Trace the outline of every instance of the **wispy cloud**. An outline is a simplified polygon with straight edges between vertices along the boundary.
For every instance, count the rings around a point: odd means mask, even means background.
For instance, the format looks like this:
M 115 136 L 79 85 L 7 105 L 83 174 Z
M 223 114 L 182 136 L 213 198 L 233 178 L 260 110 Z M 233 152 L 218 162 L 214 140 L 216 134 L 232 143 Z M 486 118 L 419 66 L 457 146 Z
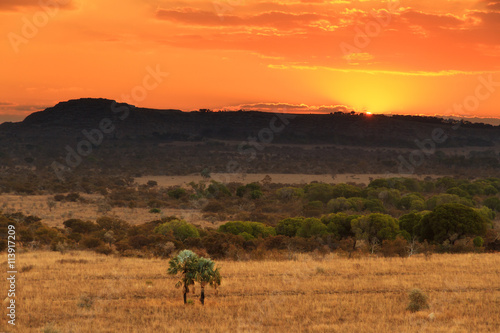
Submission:
M 500 73 L 500 71 L 470 71 L 448 70 L 434 72 L 424 71 L 398 71 L 378 70 L 360 69 L 338 68 L 319 66 L 293 65 L 281 65 L 283 64 L 275 65 L 271 64 L 267 66 L 270 68 L 286 70 L 284 69 L 307 70 L 324 70 L 336 72 L 349 73 L 378 74 L 382 74 L 402 76 L 414 76 L 437 77 L 447 76 L 468 75 L 476 76 L 484 74 L 496 73 Z
M 45 105 L 35 104 L 18 104 L 10 102 L 0 102 L 0 113 L 14 115 L 26 115 L 36 111 L 44 110 L 45 109 L 50 106 Z
M 290 29 L 303 27 L 320 20 L 325 20 L 329 21 L 330 17 L 316 13 L 302 13 L 296 14 L 276 11 L 261 13 L 257 15 L 240 16 L 232 15 L 224 15 L 223 19 L 214 12 L 204 11 L 191 8 L 185 8 L 181 10 L 167 10 L 161 9 L 157 11 L 156 16 L 159 19 L 179 23 L 190 25 L 205 26 L 211 26 L 218 27 L 225 26 L 272 27 L 282 29 Z
M 305 104 L 276 103 L 256 103 L 250 104 L 246 103 L 248 104 L 244 104 L 229 106 L 225 109 L 232 110 L 261 111 L 264 112 L 279 112 L 302 113 L 320 113 L 343 112 L 349 112 L 354 109 L 344 105 L 329 105 L 313 106 Z

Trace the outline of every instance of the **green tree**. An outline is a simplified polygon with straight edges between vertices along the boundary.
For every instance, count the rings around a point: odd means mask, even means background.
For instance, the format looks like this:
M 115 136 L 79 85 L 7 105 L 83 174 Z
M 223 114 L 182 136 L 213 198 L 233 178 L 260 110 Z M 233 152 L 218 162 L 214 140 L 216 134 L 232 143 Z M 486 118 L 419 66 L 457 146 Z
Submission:
M 357 239 L 367 240 L 371 244 L 375 242 L 380 242 L 387 239 L 394 239 L 399 232 L 398 221 L 389 215 L 377 213 L 374 213 L 369 215 L 361 217 L 352 221 L 351 224 L 352 231 L 356 236 Z
M 206 197 L 211 198 L 215 198 L 219 199 L 225 197 L 230 197 L 231 193 L 227 187 L 222 183 L 212 180 L 211 184 L 208 187 L 206 191 Z
M 403 183 L 405 187 L 408 191 L 419 191 L 421 190 L 421 186 L 420 182 L 416 179 L 412 178 L 405 178 L 403 181 Z
M 382 213 L 385 212 L 385 209 L 381 200 L 377 199 L 369 199 L 365 201 L 365 206 L 368 211 L 373 212 L 378 212 Z
M 360 197 L 363 195 L 363 191 L 361 188 L 351 185 L 343 183 L 341 183 L 333 186 L 332 193 L 334 198 L 345 197 L 343 198 Z
M 373 188 L 388 188 L 390 187 L 389 182 L 389 180 L 384 178 L 378 178 L 380 179 L 376 179 L 372 180 L 368 186 L 368 187 Z
M 186 196 L 186 190 L 180 187 L 173 189 L 167 192 L 168 196 L 172 198 L 179 199 L 184 196 Z
M 350 210 L 352 207 L 350 202 L 344 197 L 340 197 L 332 199 L 327 203 L 327 211 L 331 213 L 335 213 Z
M 468 206 L 474 206 L 474 205 L 470 200 L 466 198 L 462 198 L 455 194 L 440 194 L 434 196 L 427 200 L 426 205 L 428 210 L 433 210 L 437 207 L 444 204 L 449 204 L 453 203 L 462 204 Z
M 484 191 L 483 191 L 485 195 L 495 195 L 499 192 L 497 188 L 491 185 L 488 185 L 484 187 Z
M 71 229 L 72 234 L 73 233 L 82 233 L 80 234 L 90 233 L 98 229 L 99 227 L 98 225 L 93 222 L 89 221 L 85 221 L 78 219 L 70 219 L 63 222 L 63 225 L 67 228 Z
M 279 235 L 284 235 L 289 237 L 293 237 L 297 235 L 297 231 L 301 226 L 304 219 L 304 218 L 300 217 L 298 218 L 287 218 L 283 220 L 280 221 L 276 227 L 276 233 Z
M 465 190 L 459 187 L 454 187 L 447 190 L 446 193 L 459 196 L 460 197 L 466 198 L 470 198 L 470 194 Z
M 200 198 L 204 196 L 205 194 L 206 186 L 205 182 L 201 182 L 197 183 L 193 182 L 190 182 L 189 184 L 195 192 L 194 198 Z
M 247 232 L 243 232 L 238 235 L 242 237 L 246 240 L 244 241 L 248 241 L 256 238 L 251 234 Z
M 483 201 L 483 205 L 489 208 L 498 212 L 500 212 L 500 198 L 496 197 L 489 197 Z
M 297 231 L 297 236 L 307 238 L 314 236 L 320 236 L 328 234 L 327 226 L 324 225 L 319 219 L 315 218 L 306 218 L 302 223 L 300 227 Z
M 427 240 L 441 243 L 448 239 L 452 244 L 458 239 L 467 236 L 483 236 L 486 232 L 488 223 L 487 219 L 472 208 L 459 204 L 454 203 L 450 204 L 445 204 L 437 207 L 430 213 L 424 216 L 420 224 L 419 233 L 421 240 Z
M 364 198 L 360 197 L 353 197 L 348 199 L 347 199 L 352 209 L 358 212 L 360 212 L 364 210 L 365 208 L 365 202 L 368 201 Z
M 257 183 L 251 183 L 246 185 L 238 187 L 236 193 L 237 196 L 242 197 L 248 196 L 252 199 L 258 199 L 263 196 L 263 191 L 262 193 L 261 186 Z
M 324 203 L 326 203 L 331 199 L 333 198 L 333 186 L 328 184 L 322 183 L 311 183 L 313 184 L 306 185 L 305 188 L 306 198 L 310 201 L 320 201 Z
M 473 209 L 487 220 L 489 221 L 494 220 L 496 216 L 496 212 L 493 210 L 485 206 L 483 206 L 483 207 L 475 209 Z
M 441 190 L 446 190 L 450 188 L 458 186 L 458 184 L 456 180 L 451 177 L 445 177 L 438 179 L 435 184 L 436 184 L 436 187 Z
M 235 221 L 231 221 L 233 222 L 228 222 L 220 226 L 218 230 L 220 232 L 226 233 L 230 233 L 234 235 L 241 235 L 245 238 L 248 238 L 247 233 L 255 238 L 262 237 L 267 237 L 272 235 L 276 235 L 276 230 L 272 227 L 259 222 L 251 222 Z
M 153 231 L 160 234 L 165 235 L 171 232 L 176 239 L 183 241 L 190 237 L 193 238 L 197 238 L 200 236 L 198 230 L 192 225 L 183 220 L 178 220 L 177 219 L 158 225 Z
M 423 217 L 423 214 L 417 213 L 411 213 L 404 215 L 399 218 L 399 226 L 402 231 L 406 231 L 411 237 L 415 236 L 418 232 L 418 228 L 421 221 Z
M 278 189 L 276 192 L 277 197 L 281 200 L 283 201 L 287 201 L 300 198 L 304 196 L 304 190 L 301 188 L 287 187 L 283 187 L 285 188 Z
M 197 255 L 193 252 L 189 250 L 182 250 L 177 256 L 170 260 L 169 265 L 168 274 L 173 275 L 181 274 L 181 279 L 175 284 L 176 288 L 183 287 L 183 296 L 184 304 L 187 304 L 187 293 L 189 293 L 189 287 L 195 283 L 198 273 L 198 263 L 199 259 Z
M 130 224 L 127 222 L 118 218 L 104 216 L 106 217 L 99 217 L 96 222 L 98 226 L 107 232 L 110 231 L 112 232 L 117 241 L 119 241 L 125 237 L 127 232 L 130 228 Z
M 252 235 L 252 228 L 248 223 L 241 221 L 231 221 L 233 222 L 228 222 L 220 226 L 218 229 L 219 232 L 230 233 L 236 235 L 238 235 L 245 232 L 251 235 Z
M 220 273 L 219 268 L 215 268 L 215 262 L 210 259 L 201 257 L 198 260 L 197 270 L 195 276 L 196 282 L 200 283 L 201 289 L 200 301 L 202 305 L 204 305 L 205 295 L 205 286 L 208 285 L 212 286 L 215 290 L 221 283 L 221 277 Z
M 202 173 L 200 173 L 202 177 L 207 179 L 211 177 L 210 170 L 208 168 L 204 168 L 201 172 Z
M 252 233 L 251 233 L 255 238 L 262 237 L 264 238 L 270 236 L 274 236 L 276 235 L 276 231 L 274 227 L 269 226 L 263 223 L 257 222 L 248 222 L 252 229 Z
M 473 243 L 475 247 L 482 247 L 484 243 L 484 241 L 482 237 L 478 236 L 477 236 L 473 239 Z
M 415 210 L 420 211 L 425 209 L 425 200 L 423 196 L 421 194 L 417 193 L 411 193 L 402 197 L 399 202 L 398 207 L 398 208 L 406 210 L 415 211 Z
M 467 184 L 463 184 L 458 187 L 463 190 L 467 193 L 467 194 L 471 196 L 478 195 L 483 195 L 484 193 L 484 188 L 485 188 L 487 184 L 479 182 L 474 182 L 476 183 Z
M 347 238 L 355 236 L 354 235 L 351 230 L 351 223 L 353 219 L 359 218 L 359 215 L 348 215 L 344 213 L 338 213 L 336 214 L 331 214 L 323 216 L 321 220 L 327 227 L 328 232 L 333 233 L 338 239 L 342 239 Z
M 259 190 L 254 190 L 250 192 L 250 198 L 253 199 L 258 199 L 262 197 L 263 196 L 263 192 Z
M 397 206 L 399 202 L 401 199 L 401 194 L 399 190 L 395 189 L 387 189 L 389 190 L 383 189 L 385 190 L 381 190 L 378 194 L 378 199 L 382 200 L 385 206 L 386 205 Z

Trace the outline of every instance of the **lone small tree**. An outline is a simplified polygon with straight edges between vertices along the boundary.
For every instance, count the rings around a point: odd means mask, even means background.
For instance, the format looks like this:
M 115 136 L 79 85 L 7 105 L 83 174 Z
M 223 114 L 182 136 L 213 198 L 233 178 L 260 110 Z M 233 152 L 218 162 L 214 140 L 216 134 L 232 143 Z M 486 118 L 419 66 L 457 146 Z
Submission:
M 193 252 L 189 250 L 182 250 L 177 256 L 170 260 L 169 265 L 168 273 L 172 275 L 181 274 L 181 279 L 176 284 L 176 288 L 183 287 L 183 294 L 184 304 L 187 304 L 187 294 L 189 291 L 189 286 L 193 285 L 197 282 L 200 283 L 201 289 L 200 301 L 204 306 L 205 292 L 204 294 L 206 284 L 212 286 L 215 290 L 221 283 L 221 277 L 219 268 L 215 268 L 215 262 L 208 258 L 199 257 Z
M 182 286 L 183 288 L 183 296 L 184 304 L 188 303 L 187 302 L 187 294 L 189 291 L 189 286 L 194 285 L 197 273 L 198 266 L 198 262 L 199 258 L 195 253 L 189 250 L 182 250 L 177 256 L 170 260 L 169 265 L 168 274 L 174 275 L 181 274 L 181 280 L 178 281 L 175 286 L 178 288 Z
M 215 262 L 210 259 L 201 257 L 198 261 L 198 265 L 196 275 L 196 281 L 200 283 L 201 289 L 200 301 L 202 305 L 204 305 L 205 293 L 205 286 L 208 284 L 215 289 L 221 284 L 221 278 L 219 268 L 215 268 Z
M 211 178 L 210 170 L 208 168 L 204 168 L 201 172 L 202 173 L 200 173 L 203 178 L 207 179 Z

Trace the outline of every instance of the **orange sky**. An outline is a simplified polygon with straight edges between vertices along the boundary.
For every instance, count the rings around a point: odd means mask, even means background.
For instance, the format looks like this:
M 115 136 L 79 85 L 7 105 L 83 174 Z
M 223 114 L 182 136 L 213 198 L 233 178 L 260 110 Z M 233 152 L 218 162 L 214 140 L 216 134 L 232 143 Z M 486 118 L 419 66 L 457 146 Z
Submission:
M 500 117 L 500 1 L 456 0 L 359 1 L 285 0 L 156 1 L 150 0 L 2 0 L 0 4 L 1 40 L 0 120 L 20 120 L 30 113 L 63 100 L 84 97 L 104 97 L 132 103 L 138 106 L 190 110 L 201 108 L 233 108 L 325 112 L 344 108 L 377 113 L 390 113 Z M 147 68 L 170 73 L 158 84 L 150 79 Z

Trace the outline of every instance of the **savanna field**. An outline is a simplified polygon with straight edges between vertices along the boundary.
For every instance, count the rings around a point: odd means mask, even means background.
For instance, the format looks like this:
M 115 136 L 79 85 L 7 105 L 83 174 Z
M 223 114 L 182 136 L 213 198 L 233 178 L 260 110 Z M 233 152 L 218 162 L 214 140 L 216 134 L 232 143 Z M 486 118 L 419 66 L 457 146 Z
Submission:
M 199 300 L 199 285 L 188 296 L 190 305 L 183 305 L 181 289 L 174 288 L 178 278 L 167 274 L 168 260 L 107 256 L 85 251 L 71 251 L 66 253 L 38 251 L 18 254 L 17 309 L 17 323 L 14 329 L 3 320 L 1 331 L 10 332 L 264 332 L 466 332 L 500 332 L 500 256 L 496 254 L 448 254 L 416 255 L 409 258 L 390 258 L 370 257 L 348 258 L 336 253 L 326 254 L 296 254 L 285 260 L 231 261 L 220 260 L 216 263 L 221 270 L 222 282 L 217 296 L 212 288 L 207 288 L 205 306 L 201 306 Z M 428 296 L 429 308 L 416 312 L 408 311 L 408 292 L 416 287 Z M 3 294 L 7 295 L 6 284 L 2 284 Z M 3 261 L 2 270 L 6 271 L 7 262 Z
M 4 311 L 0 332 L 41 332 L 46 333 L 125 332 L 500 332 L 500 265 L 499 244 L 500 178 L 469 180 L 448 177 L 419 179 L 401 178 L 372 180 L 369 185 L 316 183 L 291 185 L 269 183 L 266 176 L 261 182 L 225 184 L 207 180 L 162 188 L 153 180 L 100 193 L 42 193 L 38 195 L 3 194 L 0 216 L 0 233 L 17 237 L 0 242 L 0 268 L 7 279 L 10 263 L 6 252 L 15 250 L 15 296 L 10 295 L 13 281 L 4 280 L 0 288 Z M 15 299 L 15 326 L 8 324 L 7 307 Z M 185 257 L 174 273 L 171 266 L 186 251 L 197 257 L 192 262 Z M 189 291 L 185 305 L 182 288 L 175 288 L 178 281 L 184 283 L 190 275 Z M 201 286 L 205 283 L 205 306 L 201 304 Z M 218 270 L 208 267 L 206 258 L 212 258 Z M 209 284 L 220 277 L 221 284 L 216 290 Z M 183 219 L 185 215 L 199 222 L 194 224 Z
M 0 270 L 0 333 L 310 333 L 500 333 L 500 0 L 385 1 L 267 0 L 123 1 L 103 0 L 0 0 L 2 41 L 0 45 Z

